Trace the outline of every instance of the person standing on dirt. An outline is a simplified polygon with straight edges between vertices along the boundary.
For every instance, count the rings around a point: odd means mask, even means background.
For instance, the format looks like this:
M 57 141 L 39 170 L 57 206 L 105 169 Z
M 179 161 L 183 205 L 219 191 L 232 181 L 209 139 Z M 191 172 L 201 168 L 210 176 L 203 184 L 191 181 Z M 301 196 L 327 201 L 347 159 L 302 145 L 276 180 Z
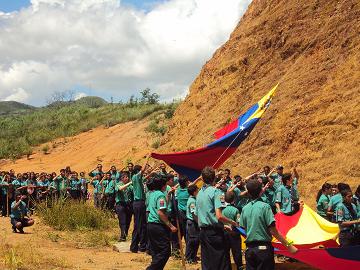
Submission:
M 132 175 L 132 181 L 134 198 L 133 205 L 134 223 L 134 227 L 132 237 L 132 241 L 130 247 L 130 251 L 134 253 L 141 252 L 146 252 L 147 237 L 146 232 L 147 232 L 146 225 L 146 211 L 145 198 L 144 181 L 147 180 L 143 176 L 144 171 L 140 165 L 135 165 L 133 169 Z
M 91 181 L 91 185 L 92 185 L 94 189 L 93 194 L 94 204 L 95 208 L 101 208 L 101 201 L 102 191 L 102 187 L 100 183 L 101 179 L 101 174 L 97 174 Z
M 66 177 L 66 173 L 65 169 L 61 169 L 60 171 L 60 175 L 59 175 L 54 179 L 56 190 L 56 195 L 57 199 L 62 198 L 60 197 L 65 197 L 67 192 L 68 182 L 68 178 Z
M 163 270 L 170 256 L 171 252 L 170 236 L 170 232 L 176 232 L 177 228 L 171 224 L 168 218 L 167 211 L 167 201 L 165 193 L 166 187 L 166 178 L 162 175 L 153 175 L 148 182 L 148 185 L 152 185 L 152 192 L 149 193 L 148 202 L 148 206 L 149 214 L 147 219 L 148 223 L 147 226 L 149 238 L 152 260 L 150 265 L 145 269 L 150 270 Z
M 104 174 L 103 170 L 102 169 L 102 164 L 98 164 L 96 168 L 97 169 L 92 170 L 88 175 L 93 178 L 93 177 L 97 177 L 95 176 L 99 174 L 101 175 L 101 179 L 103 178 Z
M 229 252 L 228 251 L 224 244 L 225 242 L 224 229 L 232 230 L 228 225 L 224 226 L 224 224 L 229 224 L 233 226 L 237 226 L 236 222 L 225 217 L 222 213 L 222 209 L 225 208 L 225 200 L 223 192 L 214 187 L 215 179 L 215 170 L 211 167 L 205 167 L 202 171 L 201 175 L 204 183 L 197 196 L 196 201 L 196 210 L 198 218 L 198 224 L 200 228 L 201 261 L 201 270 L 229 270 L 231 269 Z
M 10 216 L 13 232 L 16 233 L 18 229 L 19 233 L 24 233 L 23 228 L 26 227 L 32 226 L 34 224 L 34 220 L 31 218 L 27 217 L 28 211 L 26 204 L 23 200 L 27 197 L 26 196 L 18 194 L 16 195 L 16 199 L 11 205 L 11 212 Z
M 131 200 L 133 189 L 132 185 L 129 182 L 129 177 L 127 173 L 122 173 L 121 180 L 115 187 L 115 209 L 119 222 L 120 231 L 120 235 L 119 242 L 126 241 L 128 233 L 131 220 L 132 212 Z
M 290 253 L 296 253 L 297 249 L 280 234 L 276 228 L 275 223 L 275 219 L 270 206 L 261 200 L 260 195 L 262 191 L 262 183 L 256 179 L 251 179 L 247 182 L 246 187 L 251 197 L 252 201 L 245 206 L 244 207 L 240 217 L 240 226 L 245 229 L 247 236 L 246 241 L 247 249 L 245 254 L 246 264 L 246 270 L 275 270 L 274 249 L 271 243 L 273 237 L 280 241 L 287 249 Z

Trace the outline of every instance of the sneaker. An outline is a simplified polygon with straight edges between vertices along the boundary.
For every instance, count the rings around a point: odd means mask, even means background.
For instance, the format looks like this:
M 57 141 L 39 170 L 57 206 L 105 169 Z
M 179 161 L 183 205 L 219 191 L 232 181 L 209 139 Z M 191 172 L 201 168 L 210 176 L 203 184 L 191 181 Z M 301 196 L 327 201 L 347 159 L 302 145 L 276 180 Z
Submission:
M 12 228 L 13 233 L 17 233 L 17 232 L 16 228 Z
M 22 228 L 17 230 L 19 230 L 19 233 L 24 234 L 24 232 Z

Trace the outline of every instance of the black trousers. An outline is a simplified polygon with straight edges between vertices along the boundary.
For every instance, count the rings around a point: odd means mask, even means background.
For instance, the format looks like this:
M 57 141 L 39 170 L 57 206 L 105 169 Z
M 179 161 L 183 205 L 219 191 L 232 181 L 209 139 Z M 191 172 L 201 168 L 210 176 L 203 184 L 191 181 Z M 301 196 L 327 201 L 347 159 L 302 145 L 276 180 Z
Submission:
M 118 218 L 120 231 L 120 237 L 125 239 L 128 234 L 129 229 L 132 215 L 132 208 L 130 203 L 121 202 L 115 206 L 115 210 Z
M 274 249 L 270 243 L 266 244 L 257 244 L 253 245 L 251 244 L 247 244 L 247 248 L 245 253 L 246 265 L 246 269 L 249 270 L 274 270 L 275 268 L 274 253 Z
M 146 236 L 147 232 L 146 221 L 146 209 L 145 202 L 143 201 L 134 201 L 133 204 L 134 223 L 134 227 L 132 237 L 132 241 L 130 247 L 130 251 L 135 252 L 139 251 L 138 250 L 142 251 L 146 251 L 146 246 L 147 240 Z
M 200 229 L 201 258 L 201 270 L 231 270 L 230 258 L 228 250 L 225 245 L 225 240 L 223 228 L 206 227 Z
M 356 245 L 355 237 L 353 233 L 349 230 L 350 231 L 341 231 L 339 235 L 339 239 L 340 247 L 346 247 L 354 245 Z
M 236 265 L 236 269 L 241 269 L 242 265 L 242 261 L 241 244 L 241 238 L 239 233 L 235 232 L 225 232 L 226 245 L 231 251 L 234 261 Z
M 186 258 L 187 261 L 196 262 L 197 260 L 197 254 L 200 242 L 199 237 L 200 231 L 198 227 L 197 223 L 191 220 L 187 220 L 187 224 L 186 229 L 187 227 L 186 234 L 187 232 L 186 245 L 186 250 L 185 254 Z
M 111 194 L 107 194 L 106 197 L 106 208 L 109 210 L 113 210 L 115 205 L 115 196 L 112 192 Z
M 186 239 L 186 228 L 187 224 L 186 211 L 183 211 L 179 209 L 178 214 L 179 222 L 181 237 L 184 237 L 185 241 Z
M 149 223 L 147 226 L 149 236 L 152 258 L 151 264 L 145 269 L 150 270 L 163 270 L 169 258 L 171 253 L 170 240 L 170 231 L 165 225 L 161 224 L 153 223 Z
M 7 200 L 7 195 L 5 194 L 1 194 L 0 197 L 0 208 L 2 215 L 3 216 L 7 216 L 8 214 L 8 203 L 9 205 L 9 209 L 10 207 L 10 199 L 7 203 L 8 198 Z
M 171 241 L 171 246 L 173 251 L 179 250 L 180 248 L 178 236 L 177 232 L 171 232 L 171 237 L 170 235 Z M 169 217 L 169 220 L 173 226 L 177 227 L 176 218 L 175 216 L 171 216 L 173 217 Z

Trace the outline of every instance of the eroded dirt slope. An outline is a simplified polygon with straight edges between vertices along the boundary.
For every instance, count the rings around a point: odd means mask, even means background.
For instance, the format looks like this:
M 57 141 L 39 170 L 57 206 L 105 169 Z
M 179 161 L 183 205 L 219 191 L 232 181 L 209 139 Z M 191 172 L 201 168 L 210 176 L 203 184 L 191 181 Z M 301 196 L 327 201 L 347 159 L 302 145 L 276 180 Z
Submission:
M 293 0 L 254 0 L 227 42 L 222 46 L 204 66 L 191 87 L 189 95 L 176 111 L 166 143 L 161 152 L 185 150 L 199 147 L 213 140 L 212 134 L 256 102 L 276 84 L 280 82 L 278 90 L 271 106 L 248 140 L 244 142 L 234 156 L 224 165 L 243 175 L 250 173 L 266 164 L 273 166 L 280 163 L 287 167 L 297 165 L 302 176 L 301 192 L 306 201 L 311 205 L 318 187 L 325 181 L 346 181 L 354 185 L 360 183 L 360 59 L 360 2 L 356 0 L 342 0 L 338 1 L 318 0 L 301 1 Z

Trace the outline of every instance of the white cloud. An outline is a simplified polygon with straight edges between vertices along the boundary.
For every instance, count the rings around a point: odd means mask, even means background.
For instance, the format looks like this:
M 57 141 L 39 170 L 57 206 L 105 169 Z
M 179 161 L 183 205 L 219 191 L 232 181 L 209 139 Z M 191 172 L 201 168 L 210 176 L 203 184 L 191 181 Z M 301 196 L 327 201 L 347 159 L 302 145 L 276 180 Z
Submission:
M 18 89 L 14 89 L 13 93 L 9 96 L 5 98 L 4 97 L 4 101 L 13 101 L 22 102 L 26 101 L 29 96 L 29 95 L 25 90 L 21 88 L 16 88 Z
M 168 100 L 173 97 L 184 96 L 188 87 L 198 73 L 201 67 L 217 48 L 226 41 L 251 0 L 170 0 L 154 6 L 152 10 L 147 12 L 124 6 L 118 0 L 32 0 L 30 7 L 10 14 L 0 13 L 0 100 L 16 95 L 21 88 L 26 95 L 22 95 L 22 100 L 36 105 L 44 104 L 45 100 L 52 92 L 72 89 L 76 86 L 90 86 L 107 96 L 128 97 L 147 87 L 160 93 L 163 99 Z
M 87 96 L 87 94 L 82 92 L 78 93 L 75 95 L 75 100 L 78 100 L 82 98 Z

